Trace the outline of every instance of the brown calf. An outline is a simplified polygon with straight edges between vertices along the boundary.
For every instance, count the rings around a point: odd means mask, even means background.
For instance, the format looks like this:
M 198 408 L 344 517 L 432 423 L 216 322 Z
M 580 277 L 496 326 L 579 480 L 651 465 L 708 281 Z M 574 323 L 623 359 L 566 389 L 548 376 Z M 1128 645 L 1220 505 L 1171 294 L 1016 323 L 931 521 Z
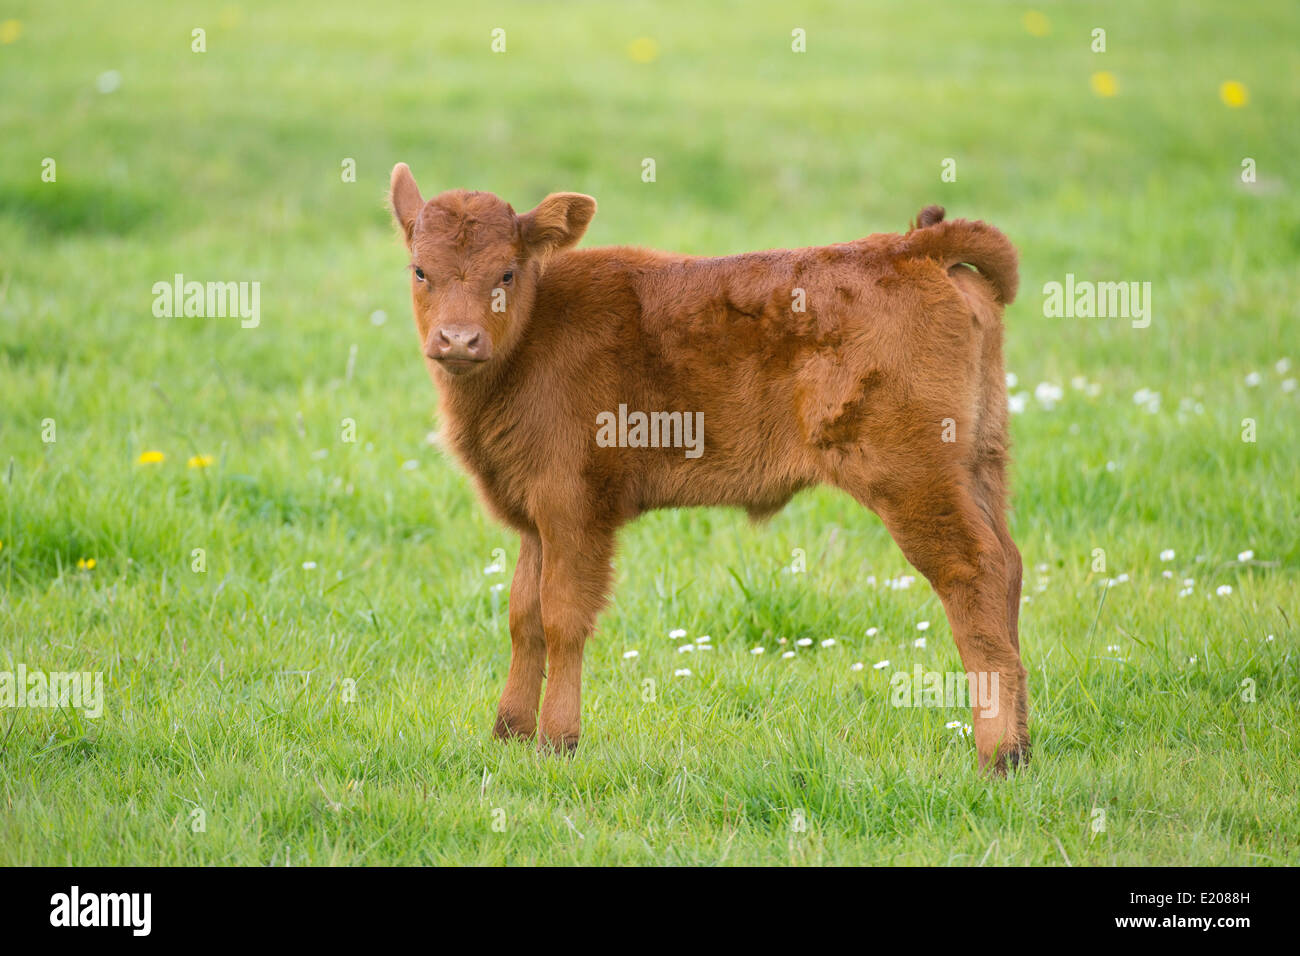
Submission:
M 906 235 L 880 234 L 838 245 L 705 258 L 627 247 L 574 250 L 597 209 L 592 197 L 555 193 L 523 216 L 489 192 L 450 191 L 424 202 L 406 164 L 393 168 L 390 201 L 410 252 L 414 316 L 430 373 L 439 391 L 446 437 L 475 478 L 488 507 L 522 535 L 508 609 L 513 654 L 494 732 L 501 738 L 534 736 L 543 679 L 539 745 L 571 749 L 579 738 L 582 653 L 608 593 L 616 529 L 651 508 L 738 505 L 757 518 L 777 512 L 798 490 L 823 482 L 838 486 L 879 515 L 908 560 L 929 580 L 943 602 L 965 669 L 997 688 L 996 699 L 974 707 L 973 728 L 980 764 L 1000 771 L 1028 756 L 1026 677 L 1017 642 L 1022 561 L 1006 525 L 1007 404 L 1002 354 L 1002 307 L 1015 298 L 1017 253 L 1001 232 L 981 222 L 943 221 L 943 209 L 929 206 Z M 681 413 L 650 418 L 650 437 L 634 413 Z M 693 453 L 686 431 L 703 422 Z

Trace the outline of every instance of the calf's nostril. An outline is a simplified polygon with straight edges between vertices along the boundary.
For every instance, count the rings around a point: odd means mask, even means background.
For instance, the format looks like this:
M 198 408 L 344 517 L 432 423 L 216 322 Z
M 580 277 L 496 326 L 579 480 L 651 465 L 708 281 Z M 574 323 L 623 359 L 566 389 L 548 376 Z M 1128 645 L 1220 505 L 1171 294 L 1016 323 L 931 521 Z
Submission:
M 485 359 L 490 350 L 490 340 L 485 330 L 480 327 L 461 327 L 451 326 L 438 329 L 431 341 L 429 358 L 437 360 L 446 359 Z

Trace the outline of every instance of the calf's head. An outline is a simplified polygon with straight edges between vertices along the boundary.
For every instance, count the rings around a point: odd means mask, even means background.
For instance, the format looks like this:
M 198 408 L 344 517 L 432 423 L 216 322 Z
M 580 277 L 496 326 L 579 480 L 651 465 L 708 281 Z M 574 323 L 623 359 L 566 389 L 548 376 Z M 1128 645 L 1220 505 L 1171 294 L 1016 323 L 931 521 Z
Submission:
M 491 193 L 453 190 L 424 201 L 406 163 L 398 163 L 391 172 L 390 203 L 409 250 L 414 315 L 428 365 L 454 376 L 471 375 L 507 355 L 519 340 L 534 303 L 537 287 L 550 255 L 578 243 L 594 215 L 597 203 L 590 196 L 574 193 L 551 194 L 530 212 L 517 216 L 511 206 Z

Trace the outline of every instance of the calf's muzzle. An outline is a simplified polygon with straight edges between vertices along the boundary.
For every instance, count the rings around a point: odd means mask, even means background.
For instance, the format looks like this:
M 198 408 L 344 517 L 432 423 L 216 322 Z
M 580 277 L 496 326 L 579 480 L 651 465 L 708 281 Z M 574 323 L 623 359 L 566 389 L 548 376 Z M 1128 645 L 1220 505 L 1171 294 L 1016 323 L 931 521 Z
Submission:
M 463 371 L 490 358 L 490 340 L 485 330 L 478 326 L 458 326 L 452 325 L 434 329 L 426 343 L 425 353 L 428 358 L 439 363 L 445 369 L 455 372 Z

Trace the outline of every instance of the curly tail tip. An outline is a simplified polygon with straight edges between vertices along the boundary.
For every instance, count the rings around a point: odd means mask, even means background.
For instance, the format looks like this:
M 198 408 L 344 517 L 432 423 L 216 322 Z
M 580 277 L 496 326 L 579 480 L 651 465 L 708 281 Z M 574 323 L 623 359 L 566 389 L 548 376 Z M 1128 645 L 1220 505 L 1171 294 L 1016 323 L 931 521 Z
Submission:
M 1015 248 L 1001 231 L 984 222 L 957 219 L 944 222 L 933 222 L 934 228 L 923 228 L 913 231 L 906 240 L 906 248 L 911 254 L 937 259 L 946 270 L 962 263 L 973 266 L 991 283 L 1000 302 L 1007 306 L 1014 301 L 1018 287 L 1018 257 Z M 928 222 L 927 209 L 918 218 L 918 222 Z
M 945 208 L 939 205 L 931 205 L 921 209 L 911 227 L 912 230 L 921 229 L 937 224 L 943 221 L 945 214 Z

